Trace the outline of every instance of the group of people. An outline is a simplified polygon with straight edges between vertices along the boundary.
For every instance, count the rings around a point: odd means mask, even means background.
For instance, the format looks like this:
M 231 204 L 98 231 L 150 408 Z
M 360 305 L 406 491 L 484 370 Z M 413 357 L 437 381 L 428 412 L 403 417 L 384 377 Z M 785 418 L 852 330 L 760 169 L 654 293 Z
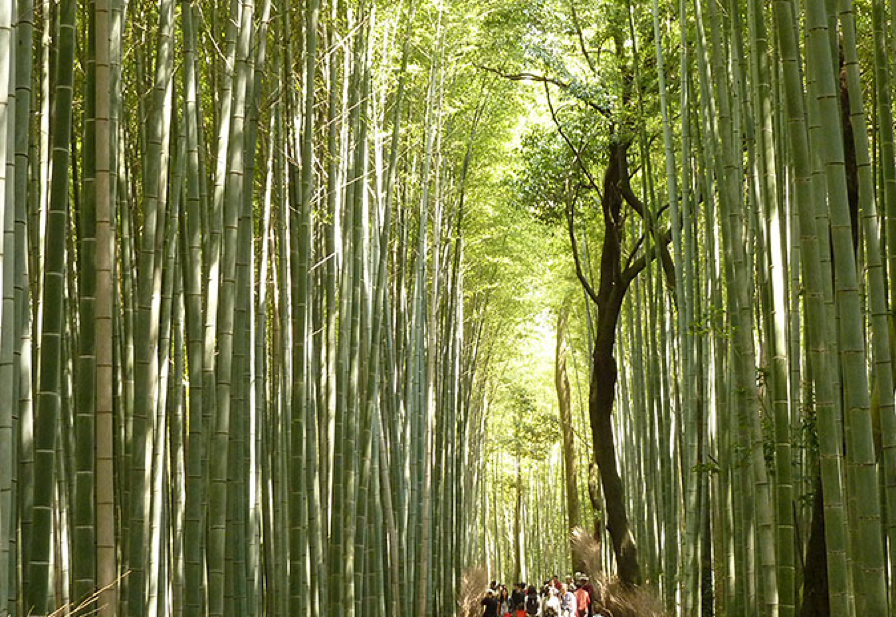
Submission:
M 522 583 L 514 583 L 512 592 L 504 585 L 499 585 L 493 580 L 480 604 L 484 607 L 483 617 L 602 617 L 593 605 L 594 589 L 587 575 L 577 573 L 575 577 L 567 576 L 565 582 L 561 582 L 557 575 L 544 582 L 539 593 L 534 585 Z

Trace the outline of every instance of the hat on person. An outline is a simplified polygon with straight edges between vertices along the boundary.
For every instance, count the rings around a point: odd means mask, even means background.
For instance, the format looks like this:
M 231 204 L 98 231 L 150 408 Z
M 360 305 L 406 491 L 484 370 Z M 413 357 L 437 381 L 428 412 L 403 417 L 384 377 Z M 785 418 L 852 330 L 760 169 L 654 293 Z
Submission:
M 495 594 L 495 590 L 493 589 L 488 589 L 487 591 L 487 595 L 493 595 Z

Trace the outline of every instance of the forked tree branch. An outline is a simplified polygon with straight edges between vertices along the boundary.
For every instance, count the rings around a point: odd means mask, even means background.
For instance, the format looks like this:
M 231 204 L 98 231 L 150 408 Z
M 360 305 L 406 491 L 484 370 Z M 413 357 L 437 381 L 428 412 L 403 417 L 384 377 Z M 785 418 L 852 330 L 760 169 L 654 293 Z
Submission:
M 549 85 L 546 81 L 544 84 L 546 99 L 551 115 L 553 121 L 561 137 L 573 153 L 578 164 L 589 180 L 589 187 L 597 192 L 599 199 L 604 200 L 597 182 L 586 166 L 582 157 L 579 151 L 570 140 L 564 131 L 558 118 L 550 97 Z
M 514 81 L 529 81 L 541 83 L 549 83 L 569 92 L 572 84 L 553 77 L 525 71 L 518 73 L 508 73 L 496 68 L 474 63 L 473 65 L 478 68 L 492 73 L 509 80 Z M 606 118 L 611 120 L 611 111 L 607 108 L 595 102 L 583 97 L 575 97 L 596 111 Z

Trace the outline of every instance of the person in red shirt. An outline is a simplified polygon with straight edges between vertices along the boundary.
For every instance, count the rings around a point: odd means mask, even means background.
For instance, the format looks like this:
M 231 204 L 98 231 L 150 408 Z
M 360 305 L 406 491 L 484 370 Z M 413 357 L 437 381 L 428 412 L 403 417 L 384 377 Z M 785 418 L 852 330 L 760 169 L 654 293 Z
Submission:
M 579 586 L 575 591 L 574 594 L 576 598 L 577 613 L 578 617 L 587 617 L 590 611 L 591 599 L 590 595 L 583 586 Z
M 584 588 L 592 599 L 594 598 L 594 590 L 593 586 L 590 581 L 589 576 L 583 575 L 580 580 L 580 586 Z
M 588 615 L 594 615 L 591 604 L 593 604 L 595 600 L 595 591 L 593 586 L 588 576 L 583 575 L 581 579 L 581 587 L 587 592 L 591 602 L 589 606 L 589 610 Z

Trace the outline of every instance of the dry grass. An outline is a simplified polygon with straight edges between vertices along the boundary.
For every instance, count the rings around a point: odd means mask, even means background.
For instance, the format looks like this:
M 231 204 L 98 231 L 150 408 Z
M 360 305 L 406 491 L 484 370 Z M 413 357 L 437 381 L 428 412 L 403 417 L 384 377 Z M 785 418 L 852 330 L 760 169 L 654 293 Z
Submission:
M 599 605 L 599 609 L 608 617 L 665 617 L 665 612 L 660 601 L 655 596 L 652 589 L 644 587 L 630 588 L 623 585 L 617 580 L 613 580 L 604 586 L 604 592 L 602 601 Z
M 588 575 L 594 588 L 596 604 L 599 613 L 607 617 L 665 617 L 665 612 L 660 601 L 650 587 L 631 588 L 622 584 L 618 579 L 609 577 L 600 567 L 600 541 L 580 527 L 573 532 L 571 549 L 584 566 L 584 573 Z
M 96 591 L 92 594 L 83 599 L 80 603 L 72 603 L 68 605 L 60 607 L 50 614 L 48 617 L 91 617 L 99 614 L 104 605 L 99 607 L 97 604 L 103 592 L 114 587 L 117 587 L 127 574 L 126 572 L 110 584 Z
M 572 533 L 571 547 L 573 553 L 580 561 L 584 567 L 584 571 L 592 580 L 595 585 L 598 577 L 602 575 L 601 565 L 601 550 L 600 541 L 581 527 L 576 527 Z
M 481 607 L 480 603 L 487 589 L 488 583 L 487 572 L 482 568 L 468 568 L 463 572 L 458 600 L 458 617 L 479 617 L 481 611 Z

